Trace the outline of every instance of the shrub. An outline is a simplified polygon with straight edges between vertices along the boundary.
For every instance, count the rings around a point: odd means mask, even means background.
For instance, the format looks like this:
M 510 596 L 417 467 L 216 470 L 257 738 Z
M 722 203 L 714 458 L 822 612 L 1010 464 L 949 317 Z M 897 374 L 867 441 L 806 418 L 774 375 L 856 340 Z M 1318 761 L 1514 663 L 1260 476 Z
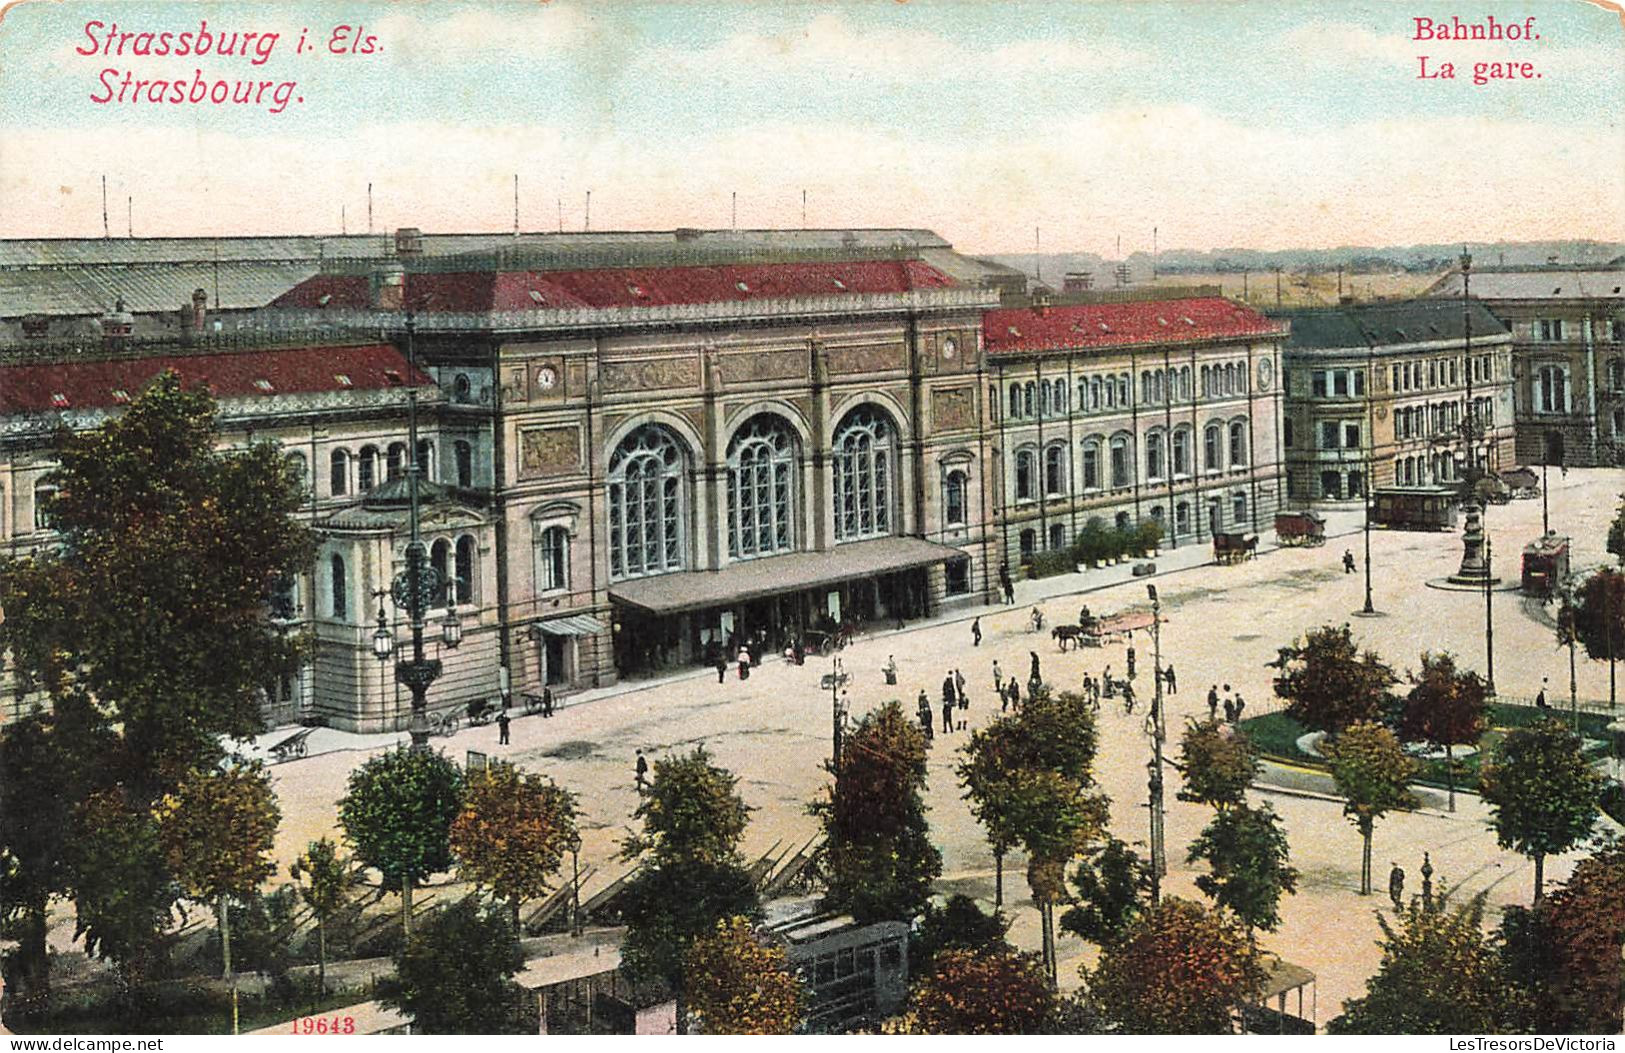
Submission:
M 1078 535 L 1075 546 L 1078 562 L 1094 564 L 1112 557 L 1112 530 L 1099 517 L 1090 517 Z
M 1071 549 L 1040 553 L 1034 556 L 1030 569 L 1030 576 L 1035 579 L 1075 572 L 1077 568 L 1075 554 Z

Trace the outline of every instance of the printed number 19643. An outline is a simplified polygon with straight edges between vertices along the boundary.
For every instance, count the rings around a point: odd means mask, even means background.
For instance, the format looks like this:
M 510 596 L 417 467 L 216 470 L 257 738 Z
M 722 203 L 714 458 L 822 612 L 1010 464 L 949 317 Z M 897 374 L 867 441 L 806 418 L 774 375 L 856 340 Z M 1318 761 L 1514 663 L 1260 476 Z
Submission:
M 309 1017 L 297 1018 L 293 1023 L 293 1034 L 316 1035 L 356 1034 L 355 1018 L 351 1016 L 333 1016 L 331 1017 Z

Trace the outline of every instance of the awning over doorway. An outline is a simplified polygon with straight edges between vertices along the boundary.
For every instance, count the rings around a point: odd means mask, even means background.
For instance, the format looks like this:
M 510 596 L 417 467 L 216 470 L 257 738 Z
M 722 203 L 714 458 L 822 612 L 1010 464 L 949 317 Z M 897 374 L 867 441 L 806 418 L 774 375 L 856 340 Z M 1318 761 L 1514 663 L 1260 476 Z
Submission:
M 841 545 L 829 552 L 803 552 L 735 563 L 716 571 L 682 572 L 620 582 L 610 587 L 611 600 L 655 614 L 666 614 L 731 604 L 929 565 L 965 556 L 961 550 L 916 538 L 892 537 Z
M 546 620 L 534 623 L 536 629 L 545 634 L 568 637 L 597 635 L 608 631 L 606 626 L 592 615 L 580 614 Z

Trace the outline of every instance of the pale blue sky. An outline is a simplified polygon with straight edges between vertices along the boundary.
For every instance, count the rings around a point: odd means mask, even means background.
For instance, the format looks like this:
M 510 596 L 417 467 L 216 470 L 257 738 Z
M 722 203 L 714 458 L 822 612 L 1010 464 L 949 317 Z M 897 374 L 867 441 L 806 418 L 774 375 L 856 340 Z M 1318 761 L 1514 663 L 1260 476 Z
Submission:
M 1027 250 L 1039 225 L 1047 248 L 1103 249 L 1115 234 L 1162 226 L 1164 246 L 1285 245 L 1561 236 L 1625 238 L 1625 38 L 1618 15 L 1579 0 L 1476 4 L 1054 2 L 688 3 L 87 3 L 71 0 L 15 6 L 0 26 L 0 236 L 100 233 L 100 208 L 90 188 L 104 171 L 116 196 L 134 195 L 137 233 L 337 230 L 342 202 L 354 231 L 364 220 L 366 182 L 374 181 L 379 226 L 504 230 L 511 222 L 511 172 L 520 172 L 523 226 L 551 230 L 564 199 L 567 226 L 579 227 L 585 189 L 593 189 L 594 227 L 726 226 L 730 191 L 739 191 L 741 226 L 799 224 L 801 189 L 809 190 L 809 224 L 931 226 L 969 250 Z M 134 69 L 137 77 L 297 80 L 296 101 L 277 115 L 262 107 L 94 104 L 102 68 Z M 90 18 L 131 30 L 281 32 L 271 61 L 79 56 Z M 1491 13 L 1504 22 L 1535 18 L 1540 40 L 1494 45 L 1412 41 L 1413 18 Z M 338 22 L 362 25 L 384 48 L 372 57 L 326 53 L 326 35 Z M 1540 80 L 1472 85 L 1473 60 L 1533 61 Z M 1418 80 L 1417 55 L 1463 62 L 1456 82 Z M 305 26 L 314 50 L 293 54 Z

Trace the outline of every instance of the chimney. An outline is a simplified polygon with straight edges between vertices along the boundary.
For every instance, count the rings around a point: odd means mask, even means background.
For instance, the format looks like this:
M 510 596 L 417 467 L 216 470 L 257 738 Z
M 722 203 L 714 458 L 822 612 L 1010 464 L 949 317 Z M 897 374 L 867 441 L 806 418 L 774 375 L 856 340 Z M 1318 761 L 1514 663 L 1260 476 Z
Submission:
M 422 255 L 423 251 L 422 233 L 421 229 L 412 227 L 405 227 L 396 229 L 395 236 L 395 253 L 397 257 L 416 256 Z
M 371 273 L 370 286 L 370 305 L 373 310 L 398 311 L 404 309 L 406 273 L 404 267 L 398 262 L 390 261 Z
M 205 329 L 207 318 L 207 308 L 208 296 L 204 288 L 197 288 L 193 292 L 191 300 L 191 326 L 197 333 L 202 333 Z
M 100 320 L 102 329 L 104 348 L 119 349 L 127 345 L 133 333 L 133 316 L 126 311 L 123 299 L 118 297 L 113 311 L 102 315 Z

